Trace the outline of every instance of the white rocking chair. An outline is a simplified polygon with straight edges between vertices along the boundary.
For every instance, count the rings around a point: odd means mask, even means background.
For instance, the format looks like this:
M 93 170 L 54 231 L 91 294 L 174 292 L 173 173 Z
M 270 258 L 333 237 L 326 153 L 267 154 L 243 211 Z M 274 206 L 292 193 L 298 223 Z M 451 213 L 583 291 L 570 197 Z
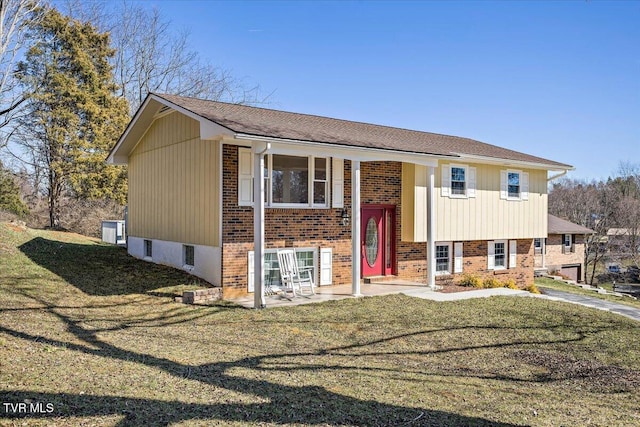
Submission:
M 315 295 L 312 267 L 303 268 L 299 268 L 295 251 L 294 249 L 277 250 L 277 254 L 282 285 L 286 292 L 291 291 L 294 297 L 298 294 L 303 295 L 303 289 L 306 289 L 310 295 Z

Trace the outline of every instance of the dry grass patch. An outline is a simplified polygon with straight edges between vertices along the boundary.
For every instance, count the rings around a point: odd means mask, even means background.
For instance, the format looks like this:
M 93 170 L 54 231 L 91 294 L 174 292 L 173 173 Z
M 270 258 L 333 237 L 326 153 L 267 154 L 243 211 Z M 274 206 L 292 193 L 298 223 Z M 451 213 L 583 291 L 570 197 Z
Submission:
M 158 425 L 370 426 L 487 425 L 638 425 L 640 350 L 637 339 L 638 323 L 619 316 L 577 306 L 530 298 L 507 297 L 439 303 L 398 295 L 347 300 L 259 311 L 243 309 L 226 303 L 202 306 L 176 304 L 162 288 L 187 285 L 190 278 L 177 271 L 129 259 L 123 251 L 80 238 L 71 243 L 45 232 L 29 230 L 20 235 L 0 225 L 0 241 L 11 242 L 0 257 L 0 403 L 52 403 L 53 413 L 16 414 L 0 411 L 1 425 Z M 98 280 L 79 276 L 90 271 Z

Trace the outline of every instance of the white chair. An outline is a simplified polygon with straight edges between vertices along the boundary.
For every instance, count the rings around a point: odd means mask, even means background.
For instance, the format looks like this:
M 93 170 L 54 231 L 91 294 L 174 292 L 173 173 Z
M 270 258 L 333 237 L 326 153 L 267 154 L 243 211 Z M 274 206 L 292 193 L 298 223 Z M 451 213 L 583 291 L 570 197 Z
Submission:
M 277 250 L 277 254 L 281 279 L 281 282 L 286 291 L 290 290 L 293 294 L 294 298 L 298 294 L 303 295 L 305 288 L 311 296 L 315 294 L 312 267 L 303 268 L 299 268 L 295 251 L 294 249 Z

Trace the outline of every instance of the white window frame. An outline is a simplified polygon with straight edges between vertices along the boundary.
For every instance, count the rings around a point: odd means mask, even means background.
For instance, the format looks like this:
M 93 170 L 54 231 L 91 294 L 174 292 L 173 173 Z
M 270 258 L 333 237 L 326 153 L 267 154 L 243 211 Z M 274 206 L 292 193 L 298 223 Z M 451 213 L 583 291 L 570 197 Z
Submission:
M 297 257 L 299 253 L 306 252 L 313 252 L 313 266 L 312 275 L 314 283 L 318 284 L 318 278 L 321 274 L 320 267 L 327 268 L 327 265 L 319 265 L 319 254 L 321 251 L 325 251 L 325 248 L 311 247 L 296 247 L 296 260 L 299 262 Z M 248 251 L 247 256 L 247 285 L 248 283 L 247 292 L 254 292 L 254 280 L 255 276 L 254 269 L 254 251 Z M 266 264 L 263 272 L 266 285 L 270 285 L 269 281 L 279 280 L 279 268 L 277 269 L 271 263 L 268 270 Z M 277 254 L 278 248 L 274 249 L 264 249 L 264 255 L 269 254 L 270 262 L 278 262 L 277 256 L 273 256 Z M 325 276 L 323 284 L 332 284 Z M 329 257 L 329 261 L 331 264 L 331 254 Z M 267 261 L 265 256 L 265 264 Z M 332 265 L 328 267 L 332 269 Z M 332 275 L 332 270 L 329 274 Z
M 435 247 L 435 252 L 434 256 L 435 262 L 435 269 L 436 267 L 435 275 L 450 275 L 452 271 L 452 267 L 451 263 L 452 257 L 452 242 L 436 242 Z M 447 270 L 443 271 L 437 271 L 438 261 L 438 247 L 447 247 Z
M 497 240 L 493 241 L 488 241 L 488 264 L 490 270 L 503 270 L 507 269 L 509 260 L 508 256 L 509 252 L 508 240 Z M 497 244 L 504 244 L 504 265 L 497 266 L 495 262 L 496 257 L 495 252 L 495 248 Z
M 331 178 L 336 179 L 336 177 L 332 172 L 332 158 L 328 157 L 308 155 L 309 156 L 297 156 L 285 154 L 269 154 L 265 156 L 265 169 L 263 172 L 265 183 L 265 207 L 276 208 L 300 208 L 329 209 L 332 201 L 337 205 L 342 205 L 342 200 L 332 197 Z M 307 158 L 307 166 L 308 170 L 307 183 L 307 191 L 308 199 L 307 203 L 277 203 L 273 202 L 272 176 L 273 170 L 273 155 L 288 157 L 294 157 Z M 254 195 L 252 191 L 253 185 L 249 186 L 248 180 L 253 181 L 253 156 L 250 156 L 251 160 L 251 165 L 242 164 L 241 157 L 246 162 L 247 156 L 247 152 L 251 152 L 251 148 L 239 147 L 238 158 L 238 206 L 253 206 Z M 325 190 L 325 204 L 314 203 L 314 183 L 323 181 Z M 315 174 L 315 163 L 316 159 L 324 159 L 326 163 L 326 176 L 324 180 L 317 180 Z M 250 202 L 246 194 L 244 198 L 241 195 L 241 187 L 246 188 L 246 192 L 250 192 Z M 341 190 L 343 187 L 343 182 L 339 182 Z M 252 175 L 247 175 L 250 169 Z M 245 170 L 244 175 L 240 172 Z M 337 191 L 334 187 L 333 191 Z
M 564 234 L 563 239 L 563 246 L 567 249 L 571 249 L 571 247 L 573 243 L 573 238 L 572 234 Z M 569 244 L 567 246 L 567 240 Z
M 534 238 L 534 254 L 539 255 L 537 254 L 542 254 L 542 243 L 543 239 L 541 238 Z
M 512 201 L 523 201 L 528 200 L 529 188 L 529 174 L 520 170 L 510 169 L 500 171 L 500 195 L 501 199 Z M 519 178 L 519 193 L 517 197 L 509 195 L 509 184 L 508 180 L 509 174 L 518 174 Z
M 448 164 L 442 166 L 441 185 L 441 195 L 444 197 L 448 197 L 454 199 L 461 199 L 474 198 L 476 195 L 476 169 L 477 168 L 462 164 Z M 452 168 L 464 169 L 465 179 L 464 183 L 465 185 L 465 189 L 464 194 L 454 194 L 452 186 Z

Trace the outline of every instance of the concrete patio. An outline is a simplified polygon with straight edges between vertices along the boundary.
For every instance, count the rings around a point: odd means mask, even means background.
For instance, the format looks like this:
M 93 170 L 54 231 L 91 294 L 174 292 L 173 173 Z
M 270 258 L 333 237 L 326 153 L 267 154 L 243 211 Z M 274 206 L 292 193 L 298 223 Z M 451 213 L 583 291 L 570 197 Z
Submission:
M 473 290 L 453 293 L 444 293 L 432 290 L 426 284 L 408 281 L 399 280 L 391 282 L 366 284 L 361 285 L 362 297 L 378 296 L 401 293 L 410 296 L 437 301 L 453 301 L 471 298 L 476 298 L 502 295 L 517 296 L 525 296 L 530 295 L 527 291 L 502 288 Z M 350 298 L 354 298 L 351 285 L 335 285 L 337 286 L 315 287 L 316 294 L 293 297 L 281 295 L 266 295 L 265 299 L 267 308 L 291 306 Z M 245 307 L 254 308 L 254 295 L 249 296 L 236 299 L 230 301 Z

